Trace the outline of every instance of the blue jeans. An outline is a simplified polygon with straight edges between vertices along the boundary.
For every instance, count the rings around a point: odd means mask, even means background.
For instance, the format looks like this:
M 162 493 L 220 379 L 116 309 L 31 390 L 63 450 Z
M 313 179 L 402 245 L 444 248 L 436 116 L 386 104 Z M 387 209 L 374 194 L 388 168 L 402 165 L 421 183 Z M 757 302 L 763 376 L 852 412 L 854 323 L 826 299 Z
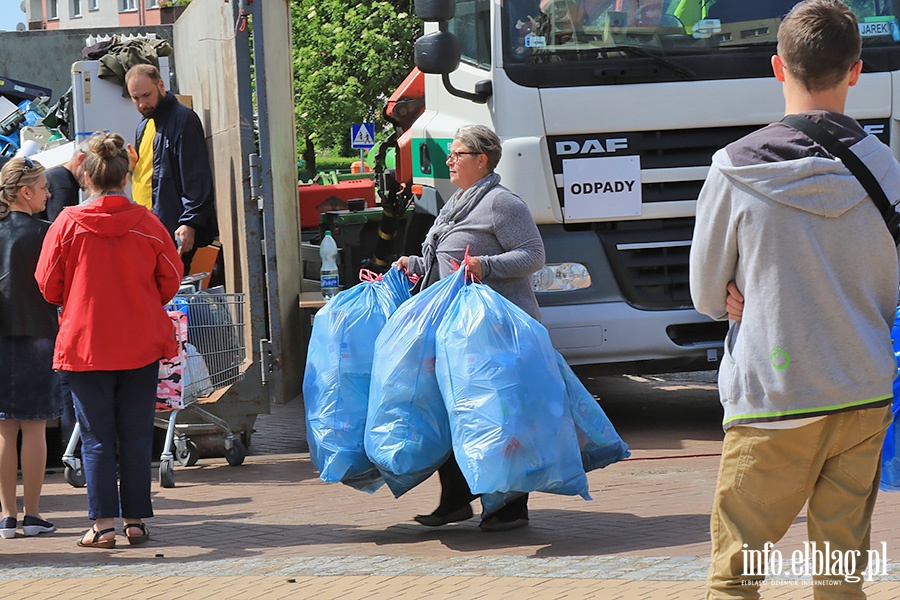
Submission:
M 78 421 L 81 427 L 83 468 L 85 472 L 90 519 L 122 517 L 133 519 L 140 519 L 153 516 L 150 492 L 153 430 L 159 362 L 154 363 L 134 370 L 73 372 L 68 373 Z
M 68 377 L 69 373 L 61 370 L 58 375 L 60 394 L 62 401 L 62 414 L 60 418 L 60 436 L 63 450 L 66 448 L 74 430 L 76 419 L 72 395 Z M 76 455 L 80 456 L 80 452 L 76 450 Z

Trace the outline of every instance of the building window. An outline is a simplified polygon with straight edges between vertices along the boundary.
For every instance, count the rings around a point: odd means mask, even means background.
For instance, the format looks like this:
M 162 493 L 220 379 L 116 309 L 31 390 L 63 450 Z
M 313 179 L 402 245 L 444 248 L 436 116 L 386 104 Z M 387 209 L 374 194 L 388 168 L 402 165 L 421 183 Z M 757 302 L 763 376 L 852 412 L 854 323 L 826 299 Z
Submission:
M 154 9 L 159 8 L 159 0 L 146 0 L 146 8 L 149 9 Z
M 90 11 L 98 11 L 99 9 L 99 0 L 89 0 L 88 4 L 89 10 Z
M 47 10 L 47 19 L 59 19 L 58 0 L 47 0 L 46 6 Z
M 81 0 L 71 0 L 71 10 L 70 17 L 73 18 L 81 17 L 82 13 L 82 4 Z
M 119 8 L 120 12 L 132 11 L 136 10 L 136 0 L 119 0 Z

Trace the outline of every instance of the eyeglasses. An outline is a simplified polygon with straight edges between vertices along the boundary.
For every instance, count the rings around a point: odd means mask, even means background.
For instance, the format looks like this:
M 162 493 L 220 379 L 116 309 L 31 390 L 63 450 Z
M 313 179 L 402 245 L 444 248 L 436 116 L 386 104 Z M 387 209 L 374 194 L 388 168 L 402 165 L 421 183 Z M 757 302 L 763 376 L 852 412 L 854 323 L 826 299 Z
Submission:
M 15 184 L 11 184 L 8 186 L 4 185 L 3 187 L 9 187 L 14 190 L 19 187 L 19 183 L 24 175 L 29 171 L 36 168 L 35 164 L 31 159 L 27 157 L 23 157 L 24 167 L 19 173 L 17 179 L 15 180 Z
M 482 153 L 476 152 L 451 151 L 448 156 L 448 161 L 457 162 L 462 155 L 477 155 Z

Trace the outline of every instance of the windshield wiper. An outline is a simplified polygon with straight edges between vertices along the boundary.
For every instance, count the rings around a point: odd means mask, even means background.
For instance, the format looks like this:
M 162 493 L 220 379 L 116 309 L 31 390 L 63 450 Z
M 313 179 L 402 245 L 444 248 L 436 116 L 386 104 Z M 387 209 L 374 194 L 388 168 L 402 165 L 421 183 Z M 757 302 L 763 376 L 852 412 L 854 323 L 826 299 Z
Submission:
M 769 38 L 762 39 L 750 40 L 738 42 L 724 41 L 726 42 L 721 41 L 713 47 L 717 48 L 715 49 L 726 50 L 741 48 L 748 48 L 769 45 L 774 47 L 777 43 L 777 40 Z
M 616 46 L 602 49 L 602 53 L 615 52 L 620 52 L 632 56 L 637 56 L 651 59 L 660 65 L 683 76 L 689 80 L 696 80 L 697 76 L 695 72 L 657 53 L 649 51 L 645 47 L 632 45 L 616 45 Z M 609 73 L 603 68 L 595 70 L 595 75 L 601 78 L 615 77 L 619 78 L 644 77 L 646 74 L 646 69 L 636 69 L 618 68 Z

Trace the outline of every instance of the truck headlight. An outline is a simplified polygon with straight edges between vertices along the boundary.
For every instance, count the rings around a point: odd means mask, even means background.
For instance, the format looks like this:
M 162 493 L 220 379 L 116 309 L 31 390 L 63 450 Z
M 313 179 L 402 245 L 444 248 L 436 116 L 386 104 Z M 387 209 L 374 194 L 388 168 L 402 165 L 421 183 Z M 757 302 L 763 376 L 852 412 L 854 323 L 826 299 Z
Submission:
M 535 292 L 569 291 L 591 287 L 591 278 L 586 266 L 577 263 L 546 264 L 542 269 L 533 274 L 533 288 Z

